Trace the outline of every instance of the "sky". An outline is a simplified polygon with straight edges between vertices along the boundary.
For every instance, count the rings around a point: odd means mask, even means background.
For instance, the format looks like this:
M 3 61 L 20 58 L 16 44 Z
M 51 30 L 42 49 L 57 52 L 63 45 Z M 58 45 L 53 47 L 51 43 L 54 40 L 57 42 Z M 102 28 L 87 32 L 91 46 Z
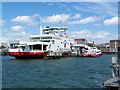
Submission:
M 2 27 L 2 35 L 0 39 L 0 41 L 4 41 L 8 42 L 9 41 L 13 41 L 18 40 L 25 41 L 29 40 L 29 37 L 30 35 L 39 34 L 39 17 L 41 17 L 40 21 L 42 22 L 42 27 L 49 26 L 63 26 L 67 25 L 68 29 L 67 33 L 69 37 L 81 38 L 85 38 L 89 41 L 90 39 L 96 43 L 98 44 L 101 43 L 107 43 L 111 40 L 119 39 L 118 38 L 118 2 L 2 2 L 2 4 L 0 5 L 2 8 L 2 17 L 0 20 L 0 24 Z

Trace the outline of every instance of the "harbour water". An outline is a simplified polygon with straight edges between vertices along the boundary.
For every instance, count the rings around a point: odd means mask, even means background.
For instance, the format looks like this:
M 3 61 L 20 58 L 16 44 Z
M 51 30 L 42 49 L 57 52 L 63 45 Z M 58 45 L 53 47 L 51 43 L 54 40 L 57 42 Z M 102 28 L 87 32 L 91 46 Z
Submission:
M 111 67 L 110 69 L 112 55 L 102 55 L 102 56 L 95 58 L 90 58 L 72 57 L 64 58 L 52 60 L 43 60 L 39 59 L 25 60 L 17 60 L 9 56 L 2 56 L 2 84 L 3 88 L 102 88 L 103 86 L 103 82 L 109 78 L 111 77 Z

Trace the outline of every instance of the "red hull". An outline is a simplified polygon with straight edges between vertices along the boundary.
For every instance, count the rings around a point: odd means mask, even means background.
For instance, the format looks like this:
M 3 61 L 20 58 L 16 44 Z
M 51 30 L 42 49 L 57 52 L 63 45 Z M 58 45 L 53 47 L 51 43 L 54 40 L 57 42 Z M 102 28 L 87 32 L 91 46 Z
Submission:
M 12 56 L 18 59 L 28 59 L 39 58 L 43 58 L 45 54 L 44 52 L 9 52 L 9 56 Z
M 100 55 L 94 54 L 85 54 L 82 56 L 87 57 L 98 57 Z

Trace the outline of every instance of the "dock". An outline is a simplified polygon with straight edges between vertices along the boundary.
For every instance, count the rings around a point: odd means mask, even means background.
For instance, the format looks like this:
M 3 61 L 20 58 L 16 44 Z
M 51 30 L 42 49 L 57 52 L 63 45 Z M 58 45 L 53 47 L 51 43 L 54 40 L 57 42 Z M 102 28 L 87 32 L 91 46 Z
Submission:
M 110 90 L 120 90 L 120 77 L 114 77 L 104 82 L 104 86 L 108 88 Z
M 103 83 L 105 87 L 106 87 L 110 90 L 120 90 L 120 47 L 118 47 L 118 52 L 116 52 L 116 53 L 112 58 L 112 78 L 109 79 Z

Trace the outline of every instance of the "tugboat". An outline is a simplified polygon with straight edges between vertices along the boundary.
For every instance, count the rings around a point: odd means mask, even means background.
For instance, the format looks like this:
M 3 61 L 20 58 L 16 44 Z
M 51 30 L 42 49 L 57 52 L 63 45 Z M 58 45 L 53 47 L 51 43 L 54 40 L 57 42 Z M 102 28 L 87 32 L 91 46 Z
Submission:
M 118 47 L 118 52 L 116 52 L 116 53 L 112 58 L 112 78 L 104 82 L 104 86 L 107 87 L 108 90 L 120 90 L 120 47 Z
M 68 37 L 66 33 L 67 29 L 67 26 L 61 27 L 50 27 L 48 26 L 42 29 L 41 23 L 40 25 L 40 34 L 38 35 L 31 35 L 30 38 L 30 42 L 20 43 L 19 45 L 15 45 L 15 47 L 9 49 L 9 55 L 14 57 L 18 59 L 35 58 L 53 57 L 61 57 L 64 53 L 68 53 L 69 54 L 71 49 L 70 47 L 71 43 L 69 38 Z

